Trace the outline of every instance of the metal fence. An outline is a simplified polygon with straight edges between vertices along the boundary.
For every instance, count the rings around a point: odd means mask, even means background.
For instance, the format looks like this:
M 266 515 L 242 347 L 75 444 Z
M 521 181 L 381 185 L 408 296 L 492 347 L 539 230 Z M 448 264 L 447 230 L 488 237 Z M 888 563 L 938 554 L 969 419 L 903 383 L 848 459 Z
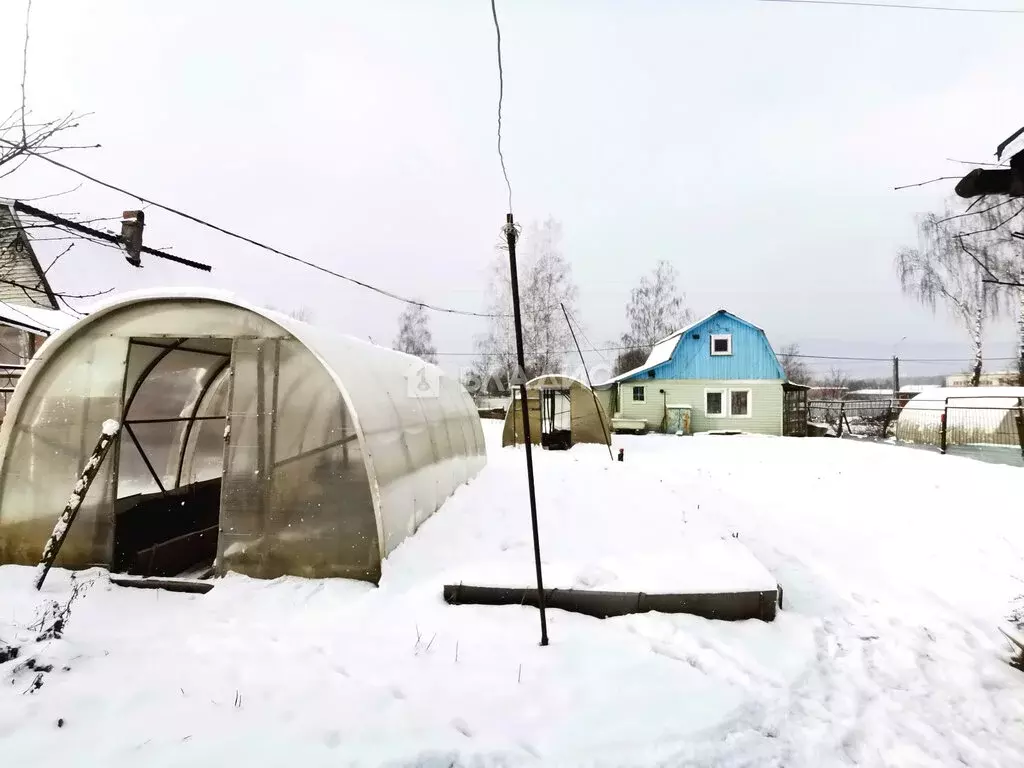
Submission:
M 900 398 L 881 398 L 869 400 L 818 400 L 809 402 L 809 421 L 827 429 L 827 434 L 839 437 L 846 435 L 876 439 L 887 439 L 901 444 L 937 447 L 941 453 L 952 453 L 1005 463 L 1021 464 L 1024 460 L 1024 398 L 994 394 L 953 396 L 940 400 L 916 402 L 912 408 L 906 408 L 907 400 Z
M 899 403 L 895 397 L 871 400 L 813 400 L 808 403 L 809 422 L 827 427 L 829 433 L 840 437 L 845 434 L 882 439 L 893 436 L 897 417 L 899 412 Z

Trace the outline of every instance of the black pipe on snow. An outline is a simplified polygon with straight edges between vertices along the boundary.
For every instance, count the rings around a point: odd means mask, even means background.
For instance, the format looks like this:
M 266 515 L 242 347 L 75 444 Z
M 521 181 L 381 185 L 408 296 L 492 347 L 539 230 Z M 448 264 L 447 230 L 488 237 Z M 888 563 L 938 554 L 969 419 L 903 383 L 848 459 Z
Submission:
M 711 619 L 731 621 L 757 619 L 768 622 L 774 620 L 781 593 L 781 587 L 774 590 L 714 593 L 685 593 L 651 594 L 640 592 L 620 592 L 565 589 L 548 589 L 544 591 L 545 606 L 602 618 L 654 611 L 665 613 L 685 613 Z M 537 590 L 533 588 L 486 587 L 461 584 L 450 584 L 443 587 L 443 598 L 448 604 L 517 605 L 537 606 Z

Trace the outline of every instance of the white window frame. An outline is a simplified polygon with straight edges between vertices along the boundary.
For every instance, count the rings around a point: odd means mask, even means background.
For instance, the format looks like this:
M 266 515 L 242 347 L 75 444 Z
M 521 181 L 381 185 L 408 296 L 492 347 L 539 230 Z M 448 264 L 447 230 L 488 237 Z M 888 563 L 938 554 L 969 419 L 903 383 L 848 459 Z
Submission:
M 728 400 L 728 390 L 723 388 L 710 388 L 704 390 L 704 409 L 706 418 L 728 418 L 729 403 Z M 712 393 L 717 393 L 721 395 L 721 405 L 722 409 L 720 413 L 709 413 L 708 406 L 707 396 Z
M 728 402 L 728 409 L 730 414 L 730 418 L 736 418 L 740 419 L 745 418 L 752 418 L 753 406 L 753 396 L 752 389 L 743 387 L 729 389 Z M 733 392 L 747 392 L 747 414 L 732 414 L 732 396 Z
M 724 419 L 728 418 L 745 419 L 752 418 L 753 410 L 753 390 L 749 387 L 736 387 L 734 388 L 708 388 L 704 390 L 704 408 L 705 416 L 710 419 Z M 732 392 L 747 392 L 747 414 L 732 414 Z M 708 412 L 707 403 L 707 396 L 711 393 L 717 393 L 722 395 L 722 413 L 712 413 Z
M 730 334 L 710 334 L 710 354 L 713 356 L 730 356 L 733 354 L 732 335 Z M 715 352 L 715 342 L 718 340 L 727 340 L 727 351 L 721 352 Z
M 646 387 L 643 385 L 632 385 L 631 395 L 632 399 L 631 402 L 646 402 Z M 636 398 L 636 391 L 639 389 L 641 392 L 642 396 L 640 399 Z

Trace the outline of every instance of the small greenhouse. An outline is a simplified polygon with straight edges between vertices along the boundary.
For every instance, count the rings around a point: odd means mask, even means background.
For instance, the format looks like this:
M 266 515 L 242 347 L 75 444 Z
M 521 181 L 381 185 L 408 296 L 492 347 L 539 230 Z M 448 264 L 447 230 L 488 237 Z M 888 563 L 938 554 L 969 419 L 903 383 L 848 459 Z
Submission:
M 896 428 L 896 439 L 905 442 L 939 446 L 943 444 L 943 424 L 945 421 L 945 444 L 949 446 L 1003 446 L 1024 447 L 1024 422 L 1021 407 L 1024 403 L 1024 387 L 953 387 L 927 389 L 910 399 L 900 412 Z
M 610 445 L 610 423 L 607 415 L 589 387 L 576 379 L 561 375 L 543 375 L 526 382 L 531 443 L 550 448 L 563 449 L 577 443 L 598 443 Z M 513 401 L 506 414 L 502 437 L 502 446 L 518 445 L 524 442 L 522 406 L 519 390 L 513 389 Z
M 120 436 L 103 463 L 56 562 L 71 569 L 102 565 L 116 572 L 158 576 L 234 571 L 265 579 L 285 574 L 379 580 L 381 561 L 434 512 L 457 487 L 477 474 L 486 462 L 484 439 L 473 402 L 457 380 L 421 360 L 208 291 L 137 293 L 107 304 L 48 340 L 25 371 L 0 430 L 0 563 L 34 564 L 108 418 L 121 422 Z

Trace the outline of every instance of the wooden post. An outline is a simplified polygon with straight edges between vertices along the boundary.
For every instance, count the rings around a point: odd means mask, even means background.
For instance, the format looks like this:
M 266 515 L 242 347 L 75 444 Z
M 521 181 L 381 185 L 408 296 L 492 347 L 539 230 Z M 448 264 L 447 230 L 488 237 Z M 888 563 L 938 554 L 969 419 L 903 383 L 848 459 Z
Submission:
M 940 452 L 944 454 L 946 453 L 947 443 L 948 402 L 949 398 L 947 397 L 944 401 L 944 406 L 941 418 Z
M 41 559 L 37 567 L 36 588 L 40 589 L 59 552 L 61 547 L 91 485 L 120 428 L 120 423 L 114 420 L 108 420 L 103 423 L 102 433 L 73 490 L 44 548 Z
M 845 416 L 845 401 L 840 401 L 840 409 L 839 413 L 838 426 L 837 437 L 842 437 L 843 429 L 843 423 Z

